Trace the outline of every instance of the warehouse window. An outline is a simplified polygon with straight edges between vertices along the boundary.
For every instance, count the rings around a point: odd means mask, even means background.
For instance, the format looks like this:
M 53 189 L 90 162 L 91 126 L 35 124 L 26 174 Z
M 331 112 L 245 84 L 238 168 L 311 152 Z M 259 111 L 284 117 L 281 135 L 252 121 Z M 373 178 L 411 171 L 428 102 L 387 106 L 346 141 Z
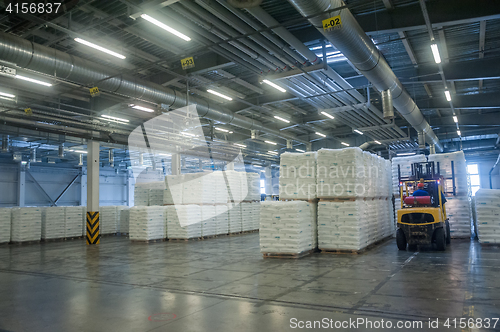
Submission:
M 470 183 L 472 195 L 474 196 L 477 191 L 479 190 L 480 186 L 480 178 L 477 164 L 471 164 L 467 165 L 467 170 L 470 177 Z
M 260 189 L 261 194 L 266 194 L 265 189 L 265 181 L 266 180 L 262 179 L 260 181 L 260 187 L 261 191 Z

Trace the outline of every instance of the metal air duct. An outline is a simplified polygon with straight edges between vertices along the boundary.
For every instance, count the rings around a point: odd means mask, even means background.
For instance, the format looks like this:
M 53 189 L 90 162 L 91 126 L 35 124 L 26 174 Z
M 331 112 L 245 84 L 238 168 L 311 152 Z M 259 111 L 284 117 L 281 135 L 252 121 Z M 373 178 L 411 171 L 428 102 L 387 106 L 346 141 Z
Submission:
M 383 111 L 383 115 L 384 119 L 387 119 L 392 120 L 394 117 L 393 101 L 392 98 L 391 90 L 388 89 L 381 92 L 382 100 Z
M 321 32 L 379 91 L 391 90 L 394 106 L 407 121 L 419 132 L 423 132 L 427 137 L 429 144 L 435 144 L 439 151 L 444 150 L 438 138 L 423 116 L 417 105 L 406 91 L 382 55 L 375 46 L 372 41 L 364 32 L 348 8 L 338 9 L 346 6 L 342 0 L 287 0 L 305 17 L 312 16 L 323 12 L 324 14 L 310 18 L 309 22 Z M 322 21 L 339 16 L 338 25 L 324 31 Z

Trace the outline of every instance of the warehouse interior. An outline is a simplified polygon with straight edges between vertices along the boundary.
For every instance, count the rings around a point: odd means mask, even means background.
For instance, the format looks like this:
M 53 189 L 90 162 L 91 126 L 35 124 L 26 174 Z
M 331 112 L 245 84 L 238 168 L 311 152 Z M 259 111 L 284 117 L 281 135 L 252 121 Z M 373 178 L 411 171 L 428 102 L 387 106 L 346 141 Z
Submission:
M 59 2 L 3 1 L 0 25 L 0 255 L 0 331 L 110 330 L 267 331 L 302 329 L 402 330 L 500 330 L 500 287 L 499 276 L 500 212 L 500 7 L 499 1 L 391 0 L 63 0 Z M 422 205 L 410 196 L 417 190 L 416 163 L 434 163 L 441 178 L 432 178 L 447 201 L 433 200 L 425 208 L 436 208 L 444 219 L 436 225 L 449 228 L 446 249 L 441 252 L 434 232 L 430 248 L 412 243 L 407 232 L 402 251 L 397 236 L 406 210 Z

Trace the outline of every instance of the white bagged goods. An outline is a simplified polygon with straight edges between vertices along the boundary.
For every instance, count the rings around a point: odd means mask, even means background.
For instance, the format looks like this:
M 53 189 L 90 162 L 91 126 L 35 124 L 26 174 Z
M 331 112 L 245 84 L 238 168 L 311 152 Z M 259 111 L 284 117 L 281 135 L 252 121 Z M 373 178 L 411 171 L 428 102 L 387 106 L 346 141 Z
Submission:
M 129 233 L 130 215 L 130 208 L 120 209 L 120 215 L 119 232 L 122 233 L 127 234 Z
M 166 207 L 167 215 L 167 237 L 170 239 L 183 239 L 196 238 L 201 236 L 201 228 L 202 230 L 201 221 L 202 218 L 201 213 L 201 209 L 199 205 L 175 205 Z
M 234 233 L 241 232 L 242 230 L 242 217 L 240 204 L 228 203 L 229 227 L 229 233 Z
M 215 205 L 202 205 L 201 208 L 201 214 L 202 220 L 201 225 L 202 223 L 201 234 L 203 236 L 209 236 L 216 235 L 217 233 L 216 209 Z
M 182 204 L 184 175 L 167 175 L 165 178 L 165 191 L 163 195 L 163 204 L 167 205 L 178 204 Z
M 411 171 L 411 165 L 414 163 L 427 162 L 425 155 L 418 155 L 402 157 L 396 157 L 392 159 L 392 190 L 395 196 L 399 196 L 400 192 L 399 186 L 398 171 L 398 164 L 400 167 L 400 172 L 402 177 L 406 177 L 411 176 L 412 172 Z
M 86 236 L 86 227 L 87 219 L 86 221 L 87 206 L 80 206 L 80 207 L 82 210 L 82 236 Z
M 11 208 L 0 208 L 0 243 L 5 243 L 10 242 L 11 236 L 11 223 L 12 213 Z
M 330 202 L 320 201 L 318 204 L 318 249 L 360 250 L 375 242 L 393 234 L 394 231 L 393 220 L 390 216 L 391 211 L 389 201 L 385 199 L 376 199 L 372 200 L 362 200 L 339 202 Z
M 248 193 L 244 200 L 249 201 L 260 201 L 261 196 L 260 191 L 260 173 L 250 172 L 246 173 L 246 174 Z
M 465 156 L 464 155 L 463 151 L 456 151 L 458 152 L 435 154 L 429 155 L 428 160 L 430 161 L 434 161 L 436 169 L 437 167 L 437 162 L 439 162 L 440 172 L 443 177 L 448 178 L 452 178 L 452 170 L 451 163 L 453 160 L 454 166 L 455 180 L 456 196 L 467 196 L 469 193 L 469 189 Z M 444 184 L 445 190 L 448 194 L 449 193 L 453 192 L 453 182 L 451 179 L 447 179 Z
M 303 201 L 292 201 L 288 202 L 280 201 L 276 202 L 268 201 L 261 203 L 261 217 L 259 231 L 261 253 L 300 253 L 312 249 L 313 229 L 313 221 L 312 210 L 309 202 Z
M 228 170 L 223 172 L 224 174 L 227 187 L 228 197 L 228 201 L 235 202 L 240 202 L 246 197 L 246 193 L 243 195 L 244 190 L 242 188 L 242 181 L 244 175 L 245 177 L 245 184 L 243 188 L 247 189 L 246 182 L 246 173 L 239 172 L 232 170 Z
M 163 181 L 154 181 L 156 182 L 152 182 L 148 183 L 149 190 L 148 195 L 148 206 L 160 206 L 164 204 L 165 182 Z
M 477 224 L 477 231 L 480 244 L 481 243 L 493 243 L 500 244 L 500 190 L 496 189 L 479 189 L 475 195 L 475 204 Z
M 134 205 L 137 206 L 148 206 L 149 204 L 149 184 L 147 183 L 136 183 L 134 187 Z
M 41 209 L 37 207 L 20 208 L 12 208 L 11 241 L 15 242 L 34 241 L 39 241 L 41 238 Z
M 215 197 L 213 192 L 215 185 L 215 177 L 212 176 L 212 172 L 199 172 L 201 173 L 184 174 L 183 191 L 183 196 L 182 200 L 183 204 L 215 204 Z
M 224 172 L 220 171 L 216 171 L 211 175 L 214 179 L 215 185 L 212 189 L 212 196 L 213 194 L 215 200 L 215 204 L 225 204 L 227 203 L 229 198 L 228 194 L 228 190 L 224 176 Z
M 449 219 L 451 234 L 451 238 L 469 238 L 471 235 L 471 227 L 472 213 L 470 205 L 470 198 L 467 196 L 452 196 L 450 197 L 446 197 L 447 201 L 445 204 L 446 214 Z
M 216 216 L 216 234 L 228 234 L 229 232 L 229 219 L 228 206 L 229 205 L 226 204 L 222 205 L 217 205 L 215 206 Z
M 257 230 L 259 229 L 260 219 L 260 214 L 261 202 L 259 201 L 254 201 L 256 202 L 252 202 L 251 205 L 253 210 L 252 215 L 252 223 L 253 227 L 252 228 L 253 230 Z
M 64 237 L 78 237 L 82 236 L 81 228 L 81 223 L 83 218 L 82 213 L 82 208 L 79 206 L 68 206 L 64 208 L 64 218 L 65 222 L 64 227 Z
M 309 200 L 317 197 L 317 183 L 316 176 L 317 156 L 317 152 L 295 153 L 284 152 L 280 157 L 279 195 L 281 199 L 302 199 Z
M 144 241 L 161 239 L 165 238 L 165 227 L 164 212 L 165 208 L 162 206 L 155 206 L 145 207 L 139 206 L 141 207 L 134 207 L 130 208 L 129 238 L 132 240 L 139 240 Z
M 249 231 L 254 229 L 253 216 L 254 211 L 253 207 L 253 203 L 249 202 L 242 202 L 240 205 L 241 211 L 242 227 L 242 231 Z
M 43 239 L 50 239 L 65 238 L 65 207 L 45 207 L 41 209 L 42 216 L 41 237 Z M 81 220 L 79 226 L 81 236 Z
M 117 214 L 117 233 L 121 233 L 121 213 L 123 210 L 127 210 L 130 208 L 127 206 L 119 205 L 121 206 L 116 206 Z M 161 203 L 160 205 L 162 205 Z
M 117 206 L 100 206 L 100 234 L 113 234 L 117 233 L 118 229 L 118 221 Z

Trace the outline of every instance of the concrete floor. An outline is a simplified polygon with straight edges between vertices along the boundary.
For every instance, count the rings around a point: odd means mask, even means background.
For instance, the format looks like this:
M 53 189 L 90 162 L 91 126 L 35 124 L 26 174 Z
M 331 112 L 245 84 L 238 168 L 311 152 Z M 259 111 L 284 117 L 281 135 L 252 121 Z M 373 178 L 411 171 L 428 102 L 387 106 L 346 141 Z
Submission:
M 446 252 L 398 252 L 394 241 L 387 242 L 361 255 L 316 254 L 297 260 L 263 259 L 259 251 L 258 233 L 199 241 L 134 244 L 124 237 L 104 237 L 99 246 L 87 247 L 83 240 L 29 245 L 0 245 L 0 331 L 222 331 L 291 331 L 291 318 L 301 321 L 318 321 L 326 318 L 341 321 L 360 318 L 373 321 L 424 320 L 424 329 L 394 329 L 404 331 L 437 331 L 428 327 L 428 318 L 456 318 L 491 318 L 500 316 L 500 249 L 496 247 L 482 247 L 474 242 L 455 240 Z M 441 324 L 438 330 L 455 331 L 476 331 L 482 329 L 445 329 Z M 357 331 L 374 330 L 365 325 Z

